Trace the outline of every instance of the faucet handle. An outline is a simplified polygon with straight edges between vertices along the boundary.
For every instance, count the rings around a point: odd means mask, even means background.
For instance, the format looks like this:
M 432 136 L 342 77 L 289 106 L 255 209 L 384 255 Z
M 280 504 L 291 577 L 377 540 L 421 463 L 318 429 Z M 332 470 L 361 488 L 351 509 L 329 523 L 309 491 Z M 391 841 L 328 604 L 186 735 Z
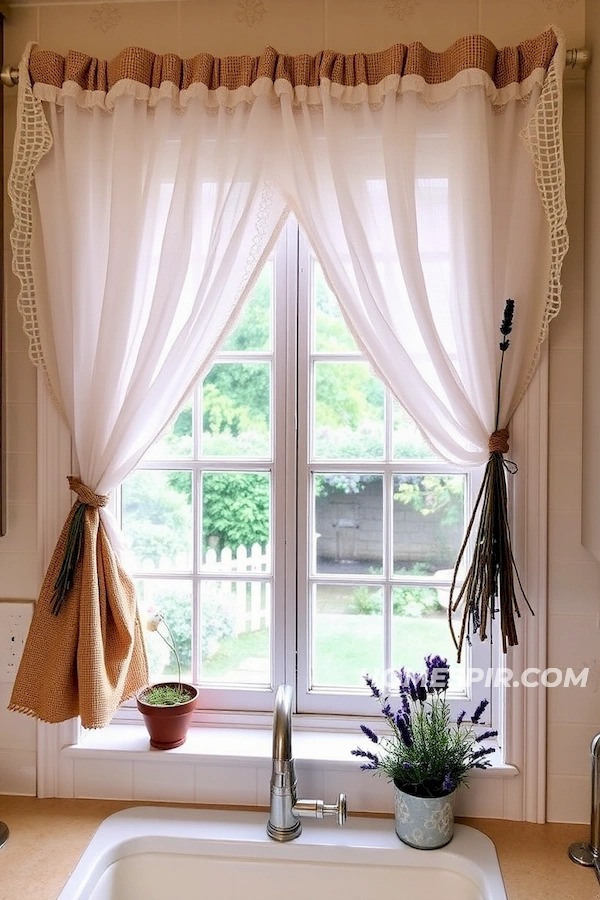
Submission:
M 297 816 L 302 816 L 320 819 L 327 817 L 337 817 L 337 824 L 341 826 L 345 823 L 347 816 L 346 794 L 340 793 L 337 803 L 333 804 L 325 804 L 322 800 L 304 799 L 297 799 L 293 807 L 293 813 Z
M 345 824 L 347 817 L 347 802 L 345 793 L 340 793 L 338 799 L 337 803 L 331 804 L 323 804 L 323 817 L 330 817 L 332 816 L 337 817 L 337 823 L 340 827 Z

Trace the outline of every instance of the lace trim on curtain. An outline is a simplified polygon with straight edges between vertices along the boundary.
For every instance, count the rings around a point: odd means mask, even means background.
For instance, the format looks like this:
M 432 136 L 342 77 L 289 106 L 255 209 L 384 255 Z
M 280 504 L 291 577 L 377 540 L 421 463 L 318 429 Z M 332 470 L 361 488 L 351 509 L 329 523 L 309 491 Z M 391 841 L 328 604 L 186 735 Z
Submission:
M 14 222 L 10 237 L 12 252 L 12 266 L 14 274 L 19 278 L 21 286 L 17 302 L 23 321 L 23 328 L 29 339 L 29 356 L 32 362 L 44 372 L 48 386 L 51 390 L 43 354 L 36 310 L 35 290 L 31 247 L 33 228 L 32 185 L 35 170 L 40 161 L 52 146 L 53 138 L 41 105 L 32 92 L 29 74 L 29 55 L 33 44 L 28 44 L 19 66 L 19 83 L 17 103 L 17 128 L 14 144 L 12 168 L 8 179 L 7 190 L 12 203 Z
M 521 391 L 515 398 L 510 415 L 516 408 L 532 378 L 539 361 L 542 346 L 547 336 L 550 323 L 560 310 L 562 289 L 561 276 L 562 265 L 569 246 L 569 238 L 566 226 L 567 210 L 565 187 L 565 170 L 562 133 L 563 98 L 562 83 L 566 54 L 566 43 L 564 34 L 556 29 L 558 44 L 549 68 L 534 114 L 521 134 L 522 139 L 532 159 L 536 181 L 549 227 L 550 259 L 548 278 L 548 295 L 540 332 L 530 368 Z
M 427 103 L 439 104 L 465 85 L 483 84 L 494 105 L 502 105 L 531 91 L 530 79 L 541 82 L 540 72 L 546 72 L 556 46 L 556 33 L 550 28 L 532 40 L 499 50 L 483 35 L 471 35 L 461 38 L 443 52 L 432 52 L 417 42 L 408 45 L 398 44 L 378 53 L 346 55 L 327 50 L 315 55 L 285 56 L 268 46 L 259 57 L 244 56 L 216 58 L 204 53 L 190 59 L 182 59 L 174 54 L 157 55 L 142 48 L 127 48 L 111 61 L 98 60 L 76 51 L 69 52 L 66 57 L 49 50 L 37 49 L 31 54 L 30 71 L 37 98 L 60 104 L 69 96 L 84 108 L 98 107 L 111 110 L 117 97 L 125 93 L 154 106 L 160 99 L 169 98 L 176 108 L 185 108 L 191 98 L 200 97 L 207 107 L 233 108 L 239 103 L 253 103 L 257 97 L 267 95 L 274 103 L 285 94 L 296 104 L 321 105 L 322 89 L 341 102 L 352 106 L 364 103 L 379 105 L 385 94 L 392 92 L 418 91 Z
M 121 80 L 108 93 L 84 90 L 74 82 L 66 82 L 59 88 L 39 82 L 34 85 L 33 91 L 37 99 L 63 106 L 68 97 L 80 107 L 86 109 L 99 108 L 110 114 L 121 96 L 131 96 L 154 109 L 161 100 L 169 99 L 176 110 L 185 110 L 191 101 L 199 99 L 208 110 L 224 108 L 231 112 L 239 104 L 252 105 L 258 97 L 266 96 L 273 105 L 278 105 L 283 96 L 289 97 L 294 107 L 307 106 L 315 110 L 322 108 L 324 92 L 348 108 L 357 108 L 365 104 L 374 109 L 380 108 L 388 95 L 395 94 L 399 96 L 417 92 L 427 106 L 436 107 L 445 103 L 461 90 L 482 87 L 488 99 L 495 108 L 502 108 L 511 102 L 527 99 L 534 88 L 543 84 L 547 71 L 543 68 L 537 68 L 525 80 L 499 89 L 485 72 L 477 69 L 466 69 L 444 84 L 430 85 L 419 75 L 389 75 L 375 86 L 364 84 L 352 87 L 341 85 L 323 77 L 319 87 L 301 85 L 294 87 L 287 80 L 279 79 L 274 82 L 266 78 L 257 79 L 252 85 L 230 90 L 224 86 L 211 91 L 205 84 L 196 83 L 183 91 L 167 80 L 156 89 L 130 80 Z

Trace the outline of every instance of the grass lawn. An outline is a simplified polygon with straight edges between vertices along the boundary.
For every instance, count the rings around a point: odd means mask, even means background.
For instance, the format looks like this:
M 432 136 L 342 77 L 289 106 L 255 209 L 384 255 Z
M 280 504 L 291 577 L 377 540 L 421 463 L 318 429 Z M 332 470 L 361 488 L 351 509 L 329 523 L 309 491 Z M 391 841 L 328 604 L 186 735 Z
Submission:
M 382 675 L 383 646 L 380 616 L 322 613 L 317 616 L 315 642 L 314 681 L 317 686 L 363 687 L 362 675 L 367 672 L 376 679 Z M 394 669 L 403 666 L 412 671 L 423 671 L 423 657 L 431 653 L 447 657 L 451 665 L 456 657 L 445 614 L 418 618 L 394 616 L 392 636 L 392 662 Z M 266 671 L 269 648 L 269 634 L 267 628 L 259 631 L 243 633 L 236 638 L 222 642 L 218 652 L 205 662 L 203 677 L 211 681 L 239 681 L 234 672 L 246 671 L 249 659 L 264 658 Z

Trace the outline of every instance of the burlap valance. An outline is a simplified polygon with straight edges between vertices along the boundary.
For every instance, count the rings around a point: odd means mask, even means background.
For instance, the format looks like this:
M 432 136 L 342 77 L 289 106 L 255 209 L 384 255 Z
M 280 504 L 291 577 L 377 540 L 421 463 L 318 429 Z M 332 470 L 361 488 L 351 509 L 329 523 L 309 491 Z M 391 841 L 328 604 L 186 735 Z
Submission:
M 237 56 L 217 58 L 203 52 L 190 59 L 182 59 L 175 54 L 159 55 L 137 47 L 126 48 L 110 61 L 99 60 L 77 51 L 71 51 L 64 57 L 54 51 L 34 48 L 30 58 L 31 83 L 41 83 L 59 88 L 66 82 L 75 82 L 82 90 L 107 92 L 121 80 L 135 81 L 149 88 L 156 88 L 168 81 L 182 91 L 197 83 L 213 91 L 222 86 L 232 91 L 250 85 L 260 78 L 288 81 L 294 88 L 299 86 L 316 87 L 325 79 L 344 87 L 363 85 L 374 86 L 390 75 L 402 76 L 418 75 L 429 85 L 442 84 L 466 69 L 477 69 L 485 72 L 498 89 L 526 80 L 536 68 L 547 69 L 558 43 L 554 31 L 548 30 L 532 40 L 498 50 L 490 40 L 480 35 L 464 36 L 442 52 L 432 52 L 418 42 L 408 45 L 396 44 L 380 52 L 346 55 L 327 50 L 315 55 L 287 56 L 268 46 L 259 57 Z

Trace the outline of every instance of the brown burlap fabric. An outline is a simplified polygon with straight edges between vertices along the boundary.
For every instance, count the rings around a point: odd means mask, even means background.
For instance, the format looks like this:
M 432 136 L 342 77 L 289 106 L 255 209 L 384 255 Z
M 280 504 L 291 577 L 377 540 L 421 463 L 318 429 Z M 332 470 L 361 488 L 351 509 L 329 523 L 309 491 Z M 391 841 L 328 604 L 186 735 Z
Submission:
M 107 92 L 123 78 L 155 88 L 168 81 L 183 91 L 198 82 L 213 90 L 224 87 L 231 90 L 250 85 L 262 77 L 288 80 L 293 87 L 319 85 L 324 77 L 342 86 L 375 85 L 389 75 L 419 75 L 429 84 L 440 84 L 448 81 L 465 69 L 473 68 L 485 70 L 498 88 L 523 81 L 538 67 L 547 69 L 557 46 L 556 34 L 550 29 L 533 39 L 525 41 L 515 47 L 496 48 L 488 38 L 480 35 L 470 35 L 460 38 L 444 51 L 432 52 L 417 41 L 408 45 L 396 44 L 382 51 L 347 55 L 327 49 L 313 56 L 306 54 L 291 56 L 278 53 L 273 47 L 266 47 L 260 56 L 234 56 L 218 58 L 204 52 L 185 60 L 172 53 L 160 55 L 139 47 L 127 47 L 111 60 L 100 60 L 78 51 L 69 51 L 66 56 L 44 48 L 33 48 L 30 58 L 31 81 L 59 87 L 66 82 L 74 82 L 84 90 Z
M 78 479 L 70 477 L 69 482 L 78 497 L 63 528 L 43 583 L 10 700 L 9 709 L 22 712 L 51 723 L 61 722 L 79 715 L 84 728 L 97 728 L 107 725 L 118 706 L 125 699 L 132 696 L 148 682 L 147 660 L 133 583 L 119 563 L 100 518 L 99 507 L 105 504 L 106 498 L 94 494 Z M 58 616 L 51 611 L 54 588 L 64 556 L 70 524 L 79 502 L 85 503 L 83 547 L 72 585 Z

